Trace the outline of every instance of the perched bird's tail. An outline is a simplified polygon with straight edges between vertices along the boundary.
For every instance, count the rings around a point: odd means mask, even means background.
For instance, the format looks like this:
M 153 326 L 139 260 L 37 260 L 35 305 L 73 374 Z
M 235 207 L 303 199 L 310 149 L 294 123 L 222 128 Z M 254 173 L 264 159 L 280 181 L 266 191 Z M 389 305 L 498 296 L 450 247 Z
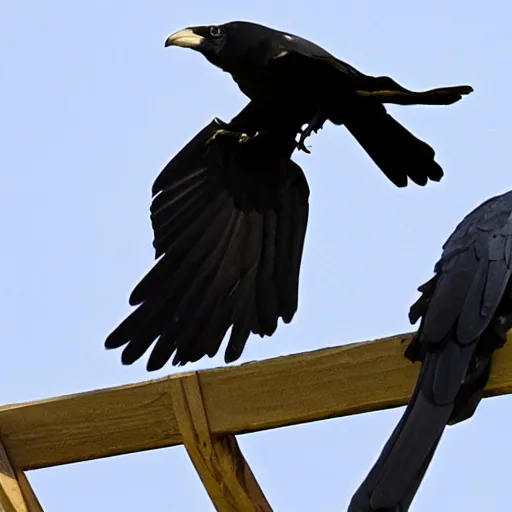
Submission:
M 390 115 L 382 104 L 376 101 L 361 99 L 352 103 L 349 109 L 343 112 L 343 123 L 346 127 L 385 175 L 398 187 L 407 187 L 409 177 L 414 183 L 422 186 L 426 185 L 429 179 L 435 181 L 440 181 L 444 174 L 442 169 L 434 159 L 435 153 L 430 146 L 416 137 Z
M 347 512 L 406 512 L 410 505 L 421 483 L 447 424 L 453 423 L 452 419 L 460 414 L 457 410 L 458 395 L 463 393 L 464 383 L 461 387 L 474 354 L 476 343 L 464 345 L 449 341 L 442 350 L 426 354 L 414 391 L 404 414 L 383 449 L 378 459 L 364 481 L 354 495 Z M 469 388 L 478 396 L 478 391 L 469 384 Z M 487 369 L 490 365 L 490 358 L 487 358 Z M 479 374 L 488 372 L 481 368 Z

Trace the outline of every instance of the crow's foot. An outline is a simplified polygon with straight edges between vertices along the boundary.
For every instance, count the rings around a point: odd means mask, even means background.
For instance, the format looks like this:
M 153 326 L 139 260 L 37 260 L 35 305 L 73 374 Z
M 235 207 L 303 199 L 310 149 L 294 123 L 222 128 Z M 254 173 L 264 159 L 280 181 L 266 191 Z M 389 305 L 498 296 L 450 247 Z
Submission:
M 327 116 L 320 110 L 315 113 L 315 114 L 306 128 L 302 131 L 298 142 L 297 143 L 297 148 L 309 154 L 311 153 L 309 149 L 307 149 L 304 143 L 307 138 L 313 133 L 318 133 L 318 130 L 322 129 L 323 125 L 327 120 Z
M 238 139 L 238 143 L 243 143 L 247 142 L 252 139 L 253 139 L 259 135 L 258 131 L 253 135 L 249 135 L 246 133 L 239 132 L 222 129 L 219 129 L 214 132 L 214 134 L 208 139 L 207 144 L 209 144 L 214 141 L 217 137 L 222 136 L 230 136 Z

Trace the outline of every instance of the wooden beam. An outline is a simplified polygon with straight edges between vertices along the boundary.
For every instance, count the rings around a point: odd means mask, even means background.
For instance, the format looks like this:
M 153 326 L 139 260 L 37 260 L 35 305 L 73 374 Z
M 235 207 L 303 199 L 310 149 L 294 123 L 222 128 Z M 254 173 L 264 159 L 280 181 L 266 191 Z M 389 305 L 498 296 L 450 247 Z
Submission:
M 18 482 L 26 504 L 28 507 L 29 512 L 43 512 L 42 507 L 29 482 L 24 472 L 16 468 L 14 468 Z
M 400 406 L 406 403 L 411 392 L 419 367 L 408 362 L 403 356 L 405 334 L 370 342 L 360 343 L 225 368 L 198 372 L 211 434 L 238 434 Z M 27 470 L 181 444 L 182 439 L 173 406 L 171 392 L 172 380 L 186 377 L 185 373 L 158 380 L 29 403 L 0 407 L 0 429 L 7 451 L 16 467 Z M 512 393 L 512 335 L 509 343 L 496 354 L 494 369 L 487 390 L 487 397 Z
M 178 379 L 171 379 L 171 391 L 173 399 L 174 409 L 185 447 L 217 511 L 222 512 L 273 512 L 256 480 L 238 445 L 235 436 L 228 434 L 219 436 L 212 435 L 202 395 L 198 374 L 194 373 Z
M 33 491 L 26 477 L 23 472 L 13 467 L 2 443 L 0 441 L 0 510 L 3 512 L 43 512 L 42 508 Z
M 16 405 L 0 407 L 0 431 L 7 450 L 15 466 L 24 470 L 41 468 L 121 454 L 180 444 L 181 439 L 169 392 L 168 378 L 143 383 L 100 390 Z

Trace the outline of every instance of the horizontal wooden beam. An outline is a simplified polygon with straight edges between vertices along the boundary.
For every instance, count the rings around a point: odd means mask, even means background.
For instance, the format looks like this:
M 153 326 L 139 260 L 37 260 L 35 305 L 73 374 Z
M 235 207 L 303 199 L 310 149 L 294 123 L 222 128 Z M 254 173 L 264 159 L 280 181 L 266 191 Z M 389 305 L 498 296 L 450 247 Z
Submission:
M 198 372 L 211 435 L 238 434 L 395 407 L 407 404 L 419 367 L 410 363 L 403 357 L 404 341 L 410 335 L 404 334 L 374 341 L 348 345 L 225 368 Z M 15 467 L 27 470 L 182 444 L 182 440 L 171 396 L 172 381 L 191 374 L 184 373 L 158 380 L 0 408 L 0 431 L 4 444 Z M 487 390 L 487 397 L 512 393 L 512 335 L 507 346 L 497 352 L 494 368 Z

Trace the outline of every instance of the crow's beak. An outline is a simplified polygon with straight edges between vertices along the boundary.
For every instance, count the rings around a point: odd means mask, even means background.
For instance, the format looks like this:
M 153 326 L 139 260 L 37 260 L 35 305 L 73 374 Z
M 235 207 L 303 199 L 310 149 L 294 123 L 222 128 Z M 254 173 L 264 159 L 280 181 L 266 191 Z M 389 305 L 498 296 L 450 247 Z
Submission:
M 196 48 L 200 46 L 204 39 L 203 37 L 199 35 L 194 33 L 192 29 L 185 29 L 177 32 L 171 35 L 166 39 L 165 43 L 165 47 L 173 46 L 177 46 L 187 48 Z

